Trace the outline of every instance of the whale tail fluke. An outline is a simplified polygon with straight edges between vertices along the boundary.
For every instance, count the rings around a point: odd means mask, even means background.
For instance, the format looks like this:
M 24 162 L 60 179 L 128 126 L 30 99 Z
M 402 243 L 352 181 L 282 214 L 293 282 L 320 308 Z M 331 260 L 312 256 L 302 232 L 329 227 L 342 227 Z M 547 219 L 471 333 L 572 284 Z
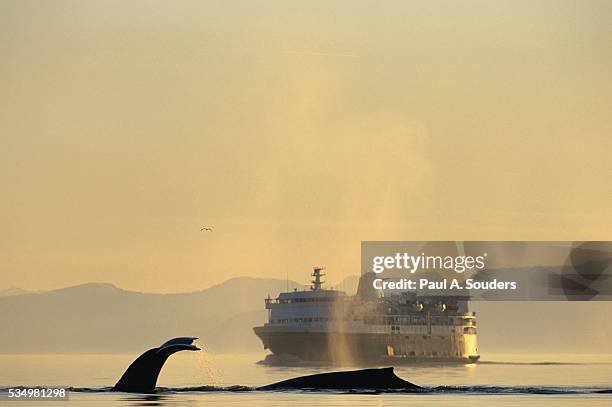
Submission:
M 196 351 L 201 349 L 192 343 L 199 338 L 191 337 L 180 337 L 169 340 L 159 347 L 150 349 L 145 352 L 133 361 L 113 388 L 114 391 L 132 392 L 139 393 L 150 393 L 154 392 L 159 374 L 167 358 L 176 352 L 184 350 Z
M 196 346 L 191 344 L 195 341 L 200 338 L 194 337 L 178 337 L 170 340 L 161 345 L 160 345 L 159 349 L 172 345 L 189 345 Z
M 179 351 L 186 350 L 193 351 L 202 350 L 192 343 L 199 338 L 193 337 L 181 337 L 179 338 L 175 338 L 164 343 L 157 349 L 157 353 L 161 355 L 165 355 L 167 357 Z

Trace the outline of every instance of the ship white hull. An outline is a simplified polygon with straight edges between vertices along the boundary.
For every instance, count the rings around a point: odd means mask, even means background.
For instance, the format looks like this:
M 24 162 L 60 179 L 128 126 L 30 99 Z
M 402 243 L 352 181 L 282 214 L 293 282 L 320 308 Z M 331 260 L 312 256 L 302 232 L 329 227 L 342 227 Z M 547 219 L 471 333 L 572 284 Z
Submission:
M 254 328 L 256 335 L 262 340 L 264 348 L 268 349 L 276 355 L 293 355 L 305 361 L 326 362 L 342 364 L 400 364 L 424 362 L 461 363 L 473 363 L 478 360 L 475 334 L 421 334 L 337 332 L 329 332 L 299 329 L 298 327 L 285 327 L 264 326 Z

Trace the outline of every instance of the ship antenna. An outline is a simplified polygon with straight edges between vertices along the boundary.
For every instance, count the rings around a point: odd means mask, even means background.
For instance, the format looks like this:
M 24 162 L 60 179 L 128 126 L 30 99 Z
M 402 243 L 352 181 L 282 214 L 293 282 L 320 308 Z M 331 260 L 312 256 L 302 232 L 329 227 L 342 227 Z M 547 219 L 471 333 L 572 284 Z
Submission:
M 324 266 L 315 266 L 313 269 L 313 273 L 310 275 L 314 278 L 311 281 L 312 285 L 311 286 L 311 290 L 314 291 L 322 290 L 322 284 L 325 282 L 320 279 L 325 275 L 322 271 L 326 269 L 325 268 Z

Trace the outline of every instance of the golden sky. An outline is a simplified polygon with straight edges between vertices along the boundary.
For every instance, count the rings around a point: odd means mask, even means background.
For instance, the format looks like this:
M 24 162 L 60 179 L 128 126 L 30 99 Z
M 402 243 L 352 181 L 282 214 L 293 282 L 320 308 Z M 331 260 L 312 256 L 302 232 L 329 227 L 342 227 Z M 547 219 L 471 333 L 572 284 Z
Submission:
M 286 278 L 305 282 L 312 265 L 326 264 L 331 283 L 358 272 L 360 240 L 496 239 L 612 240 L 612 80 L 612 4 L 608 1 L 466 1 L 462 2 L 288 1 L 0 1 L 0 224 L 0 287 L 15 285 L 28 289 L 47 289 L 93 281 L 110 282 L 127 289 L 166 292 L 198 290 L 239 275 Z M 214 233 L 199 232 L 202 225 L 213 225 Z

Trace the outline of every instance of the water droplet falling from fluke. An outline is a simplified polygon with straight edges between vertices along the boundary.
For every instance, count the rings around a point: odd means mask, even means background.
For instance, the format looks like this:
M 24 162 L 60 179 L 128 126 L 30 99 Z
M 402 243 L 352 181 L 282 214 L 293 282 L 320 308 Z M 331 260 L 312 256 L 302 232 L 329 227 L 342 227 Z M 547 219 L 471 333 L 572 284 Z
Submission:
M 219 370 L 215 364 L 213 359 L 210 354 L 202 343 L 197 340 L 193 343 L 201 349 L 200 351 L 196 352 L 197 356 L 197 360 L 198 372 L 200 377 L 196 378 L 204 385 L 211 385 L 213 386 L 218 385 L 221 378 L 221 374 Z

